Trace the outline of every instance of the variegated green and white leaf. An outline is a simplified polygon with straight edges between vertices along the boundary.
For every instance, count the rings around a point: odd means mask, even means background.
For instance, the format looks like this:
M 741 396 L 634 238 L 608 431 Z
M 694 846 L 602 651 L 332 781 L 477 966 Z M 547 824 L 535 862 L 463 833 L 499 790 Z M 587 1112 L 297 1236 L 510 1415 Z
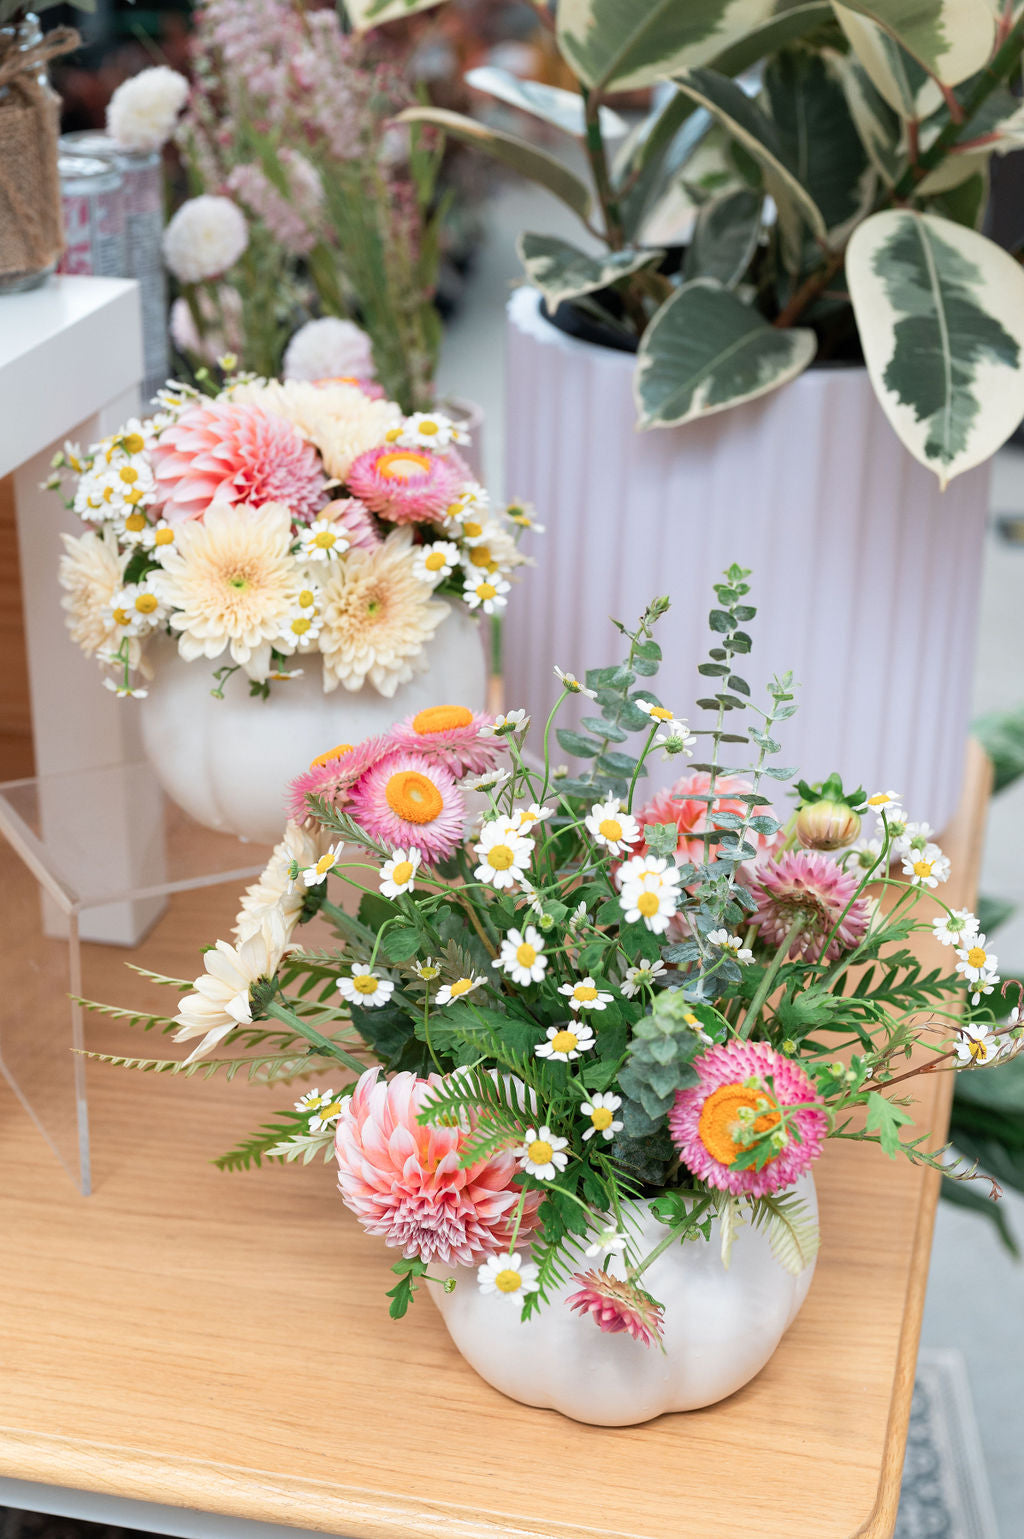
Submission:
M 473 88 L 542 120 L 573 136 L 584 137 L 586 130 L 584 107 L 579 94 L 543 83 L 520 79 L 509 71 L 493 66 L 481 66 L 470 70 L 464 75 L 465 82 Z M 601 106 L 600 111 L 600 126 L 605 139 L 618 139 L 626 135 L 628 126 L 623 118 L 609 107 Z
M 846 253 L 846 275 L 872 386 L 892 426 L 911 454 L 936 473 L 942 484 L 992 456 L 1024 417 L 1024 270 L 1006 252 L 976 232 L 934 215 L 893 209 L 873 215 L 854 232 Z
M 775 8 L 775 0 L 558 0 L 557 16 L 559 48 L 577 76 L 588 86 L 626 90 L 645 88 L 685 67 L 701 65 L 715 58 L 726 46 L 769 17 Z
M 900 117 L 878 91 L 861 63 L 854 56 L 835 53 L 830 56 L 846 97 L 847 105 L 868 157 L 885 184 L 891 187 L 898 179 L 904 167 L 904 156 L 900 149 L 903 127 Z
M 959 182 L 954 186 L 930 199 L 928 211 L 947 218 L 958 224 L 977 230 L 983 225 L 989 202 L 990 184 L 990 159 L 986 159 L 971 176 Z
M 767 64 L 764 74 L 764 92 L 783 156 L 822 214 L 833 241 L 840 239 L 856 219 L 863 217 L 872 202 L 877 180 L 848 106 L 840 76 L 833 63 L 832 53 L 796 45 L 779 51 Z
M 355 30 L 362 31 L 389 21 L 397 20 L 436 6 L 441 0 L 343 0 L 344 8 Z
M 517 251 L 529 281 L 542 292 L 549 305 L 556 306 L 563 301 L 603 289 L 636 272 L 661 260 L 665 253 L 657 249 L 604 252 L 591 256 L 558 237 L 526 233 L 520 235 L 517 241 Z
M 875 22 L 842 4 L 835 4 L 835 13 L 854 54 L 885 101 L 904 119 L 925 119 L 942 104 L 941 88 L 933 78 Z
M 397 115 L 396 121 L 428 123 L 459 139 L 476 147 L 543 187 L 569 206 L 581 219 L 586 220 L 591 210 L 591 196 L 586 184 L 558 160 L 524 140 L 503 132 L 489 128 L 473 119 L 445 109 L 414 106 Z
M 956 85 L 981 69 L 992 54 L 996 31 L 996 19 L 988 0 L 844 0 L 843 7 L 868 17 L 895 40 L 932 75 L 947 86 Z
M 762 195 L 745 187 L 711 198 L 699 211 L 684 261 L 683 275 L 686 280 L 702 277 L 712 278 L 727 288 L 733 288 L 744 276 L 756 249 L 761 227 L 764 202 Z
M 799 374 L 811 362 L 817 345 L 812 330 L 772 328 L 758 313 L 711 279 L 696 279 L 681 286 L 652 319 L 641 338 L 633 390 L 642 427 L 664 427 L 692 421 L 765 394 Z

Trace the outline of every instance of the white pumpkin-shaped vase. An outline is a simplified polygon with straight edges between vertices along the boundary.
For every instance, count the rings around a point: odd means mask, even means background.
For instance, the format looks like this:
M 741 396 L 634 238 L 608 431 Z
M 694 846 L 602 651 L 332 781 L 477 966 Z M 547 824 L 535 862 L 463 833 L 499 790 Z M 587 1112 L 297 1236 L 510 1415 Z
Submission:
M 481 1293 L 472 1267 L 449 1270 L 458 1283 L 449 1295 L 435 1282 L 427 1284 L 456 1348 L 483 1379 L 508 1396 L 528 1405 L 551 1408 L 584 1423 L 614 1426 L 641 1423 L 666 1412 L 693 1410 L 715 1403 L 741 1388 L 766 1365 L 804 1302 L 815 1270 L 813 1261 L 795 1276 L 776 1260 L 766 1231 L 744 1224 L 735 1236 L 729 1266 L 722 1265 L 720 1225 L 715 1219 L 709 1241 L 698 1239 L 670 1247 L 642 1274 L 641 1285 L 664 1306 L 664 1352 L 625 1333 L 604 1334 L 590 1316 L 572 1311 L 565 1302 L 581 1286 L 574 1280 L 549 1294 L 550 1301 L 524 1325 L 516 1297 Z M 635 1205 L 639 1253 L 648 1253 L 665 1237 L 665 1229 L 641 1202 Z M 809 1217 L 818 1215 L 813 1177 L 804 1175 L 794 1189 Z M 616 1276 L 625 1276 L 622 1258 L 616 1255 L 607 1268 Z M 600 1260 L 586 1261 L 577 1270 L 601 1266 Z
M 239 672 L 226 681 L 223 699 L 214 698 L 211 664 L 183 661 L 170 638 L 151 653 L 155 675 L 146 698 L 140 702 L 144 750 L 165 793 L 201 825 L 257 842 L 272 843 L 282 837 L 288 783 L 319 755 L 341 742 L 353 743 L 388 730 L 398 719 L 432 705 L 455 704 L 482 711 L 486 703 L 488 673 L 480 626 L 461 606 L 453 608 L 427 646 L 428 668 L 388 698 L 369 685 L 355 692 L 343 688 L 324 694 L 321 659 L 317 652 L 291 662 L 305 671 L 300 678 L 274 683 L 266 700 L 250 696 L 248 680 Z

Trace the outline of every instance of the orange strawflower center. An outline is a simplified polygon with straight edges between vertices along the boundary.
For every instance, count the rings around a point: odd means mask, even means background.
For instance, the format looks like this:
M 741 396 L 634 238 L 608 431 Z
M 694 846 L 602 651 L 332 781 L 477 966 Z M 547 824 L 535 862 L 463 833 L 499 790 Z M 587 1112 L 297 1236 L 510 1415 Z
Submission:
M 732 1135 L 738 1131 L 743 1111 L 756 1112 L 758 1105 L 765 1097 L 763 1092 L 744 1084 L 736 1083 L 717 1087 L 705 1100 L 698 1122 L 698 1135 L 710 1156 L 724 1166 L 730 1166 L 744 1148 Z M 758 1132 L 774 1127 L 781 1121 L 778 1111 L 769 1111 L 758 1116 L 748 1125 Z
M 443 705 L 423 709 L 414 716 L 412 723 L 413 730 L 420 735 L 428 735 L 473 725 L 473 712 L 463 706 Z
M 342 743 L 315 758 L 310 765 L 310 770 L 325 767 L 334 760 L 339 759 L 352 751 L 354 745 Z
M 385 787 L 385 796 L 388 804 L 397 816 L 408 822 L 423 824 L 433 821 L 443 810 L 444 804 L 442 796 L 435 784 L 426 776 L 417 771 L 403 770 L 390 776 Z
M 385 478 L 408 482 L 430 472 L 432 464 L 431 457 L 425 453 L 402 449 L 386 453 L 377 460 L 375 468 L 378 473 Z

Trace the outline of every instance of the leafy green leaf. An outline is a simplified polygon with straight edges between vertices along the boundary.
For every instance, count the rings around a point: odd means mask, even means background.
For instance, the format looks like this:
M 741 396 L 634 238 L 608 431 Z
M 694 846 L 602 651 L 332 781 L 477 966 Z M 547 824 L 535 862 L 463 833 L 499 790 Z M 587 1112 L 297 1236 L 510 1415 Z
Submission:
M 542 294 L 552 308 L 565 300 L 607 288 L 641 270 L 657 263 L 665 254 L 659 249 L 609 251 L 594 258 L 558 237 L 524 232 L 517 238 L 516 247 L 528 279 Z
M 976 719 L 972 724 L 972 730 L 993 763 L 994 773 L 994 791 L 999 793 L 1024 775 L 1024 704 L 1007 711 L 991 713 Z
M 902 1108 L 897 1106 L 878 1091 L 870 1091 L 867 1102 L 866 1126 L 867 1130 L 878 1134 L 881 1147 L 889 1157 L 895 1158 L 900 1148 L 899 1130 L 901 1126 L 912 1124 L 913 1118 Z
M 842 81 L 828 53 L 793 46 L 776 54 L 765 68 L 764 87 L 780 146 L 786 159 L 820 211 L 830 232 L 842 232 L 852 221 L 866 214 L 877 182 L 849 109 Z
M 725 192 L 708 200 L 699 210 L 690 242 L 685 254 L 683 268 L 684 281 L 701 277 L 714 279 L 728 289 L 734 287 L 745 274 L 755 251 L 762 222 L 763 196 L 758 192 L 743 188 Z
M 556 733 L 559 743 L 565 751 L 577 757 L 594 758 L 599 754 L 601 745 L 593 740 L 567 728 L 557 728 Z
M 931 74 L 946 85 L 954 85 L 977 72 L 988 60 L 995 39 L 995 11 L 987 0 L 844 0 L 844 4 L 836 7 L 837 11 L 851 10 L 870 19 L 894 39 Z

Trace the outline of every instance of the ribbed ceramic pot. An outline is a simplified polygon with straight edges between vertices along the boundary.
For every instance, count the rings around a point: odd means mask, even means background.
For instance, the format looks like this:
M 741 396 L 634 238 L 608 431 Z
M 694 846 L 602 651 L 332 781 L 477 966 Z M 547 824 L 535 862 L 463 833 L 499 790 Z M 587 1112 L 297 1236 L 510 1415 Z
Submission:
M 155 672 L 147 697 L 139 702 L 143 745 L 163 790 L 199 824 L 253 841 L 276 842 L 285 823 L 285 795 L 289 781 L 319 755 L 339 742 L 354 742 L 385 731 L 398 719 L 432 705 L 452 703 L 482 711 L 486 703 L 487 667 L 479 624 L 461 608 L 452 610 L 428 645 L 429 668 L 387 699 L 369 685 L 354 693 L 343 688 L 324 694 L 320 654 L 295 659 L 304 676 L 273 685 L 268 700 L 250 697 L 247 679 L 237 673 L 226 682 L 223 699 L 212 698 L 211 667 L 202 661 L 184 662 L 170 639 L 152 654 Z
M 458 1284 L 450 1295 L 437 1283 L 427 1284 L 457 1350 L 483 1379 L 508 1396 L 528 1405 L 555 1409 L 577 1421 L 610 1426 L 638 1424 L 666 1412 L 692 1410 L 715 1403 L 738 1390 L 764 1368 L 802 1306 L 813 1278 L 814 1262 L 796 1276 L 781 1267 L 763 1230 L 743 1226 L 736 1235 L 728 1268 L 722 1265 L 719 1224 L 714 1220 L 710 1238 L 677 1245 L 662 1254 L 643 1275 L 643 1285 L 664 1307 L 664 1350 L 635 1341 L 629 1334 L 603 1334 L 591 1318 L 568 1309 L 564 1300 L 580 1286 L 573 1281 L 551 1294 L 549 1304 L 524 1324 L 513 1300 L 480 1293 L 472 1267 L 450 1270 Z M 641 1229 L 640 1252 L 651 1251 L 666 1232 L 642 1204 L 636 1206 Z M 813 1178 L 805 1174 L 794 1189 L 814 1216 L 818 1212 Z M 618 1256 L 608 1268 L 620 1277 L 625 1270 Z
M 674 604 L 657 629 L 665 660 L 654 687 L 665 702 L 684 714 L 704 691 L 695 669 L 707 654 L 711 584 L 732 561 L 751 568 L 756 617 L 748 626 L 754 651 L 741 670 L 758 698 L 771 675 L 791 669 L 798 684 L 799 712 L 780 729 L 784 761 L 815 781 L 840 768 L 847 785 L 899 789 L 911 816 L 942 828 L 955 809 L 962 778 L 988 499 L 989 467 L 968 471 L 941 493 L 935 477 L 905 452 L 878 406 L 863 368 L 815 368 L 755 402 L 676 429 L 637 431 L 631 385 L 635 357 L 566 336 L 543 317 L 536 292 L 520 288 L 508 304 L 506 484 L 508 495 L 533 501 L 546 531 L 539 565 L 525 570 L 506 620 L 506 699 L 543 720 L 555 693 L 552 664 L 576 671 L 619 661 L 619 640 L 607 617 L 633 621 L 654 594 L 669 593 Z

